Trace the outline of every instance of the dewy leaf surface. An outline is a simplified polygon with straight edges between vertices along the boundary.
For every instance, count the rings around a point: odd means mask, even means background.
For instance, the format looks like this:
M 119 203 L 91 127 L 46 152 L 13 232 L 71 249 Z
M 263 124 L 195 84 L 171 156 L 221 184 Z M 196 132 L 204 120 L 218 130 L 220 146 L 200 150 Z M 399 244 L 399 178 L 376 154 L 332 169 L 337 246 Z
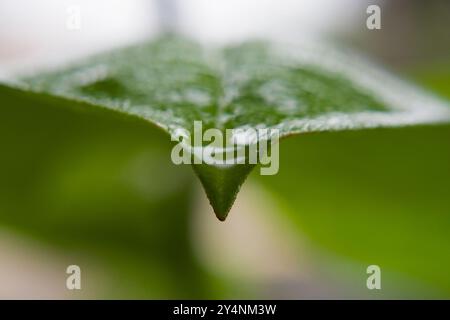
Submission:
M 450 110 L 447 103 L 397 79 L 353 54 L 311 44 L 293 47 L 269 44 L 264 42 L 250 42 L 224 48 L 206 48 L 189 40 L 173 36 L 166 36 L 153 41 L 95 56 L 62 69 L 16 79 L 15 85 L 20 88 L 87 102 L 94 105 L 137 116 L 162 128 L 170 134 L 181 128 L 192 132 L 194 120 L 202 120 L 204 129 L 211 128 L 225 129 L 238 128 L 275 128 L 280 130 L 281 137 L 307 132 L 367 128 L 383 126 L 395 126 L 448 121 L 450 117 Z M 202 164 L 195 167 L 217 216 L 224 220 L 233 202 L 241 184 L 253 166 L 222 168 Z

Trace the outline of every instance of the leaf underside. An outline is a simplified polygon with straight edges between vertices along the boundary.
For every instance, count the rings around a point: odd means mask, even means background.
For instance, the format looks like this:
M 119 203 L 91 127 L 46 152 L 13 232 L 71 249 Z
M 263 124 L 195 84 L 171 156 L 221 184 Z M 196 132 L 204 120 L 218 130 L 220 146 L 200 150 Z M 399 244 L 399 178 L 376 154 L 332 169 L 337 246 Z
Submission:
M 194 120 L 203 121 L 203 128 L 231 129 L 236 128 L 275 128 L 280 130 L 281 136 L 309 132 L 407 125 L 448 121 L 450 113 L 447 103 L 395 78 L 352 53 L 343 53 L 315 44 L 291 47 L 258 42 L 249 42 L 223 48 L 206 48 L 192 41 L 174 36 L 165 36 L 153 41 L 95 56 L 62 69 L 14 79 L 13 86 L 26 90 L 60 96 L 115 110 L 125 114 L 137 116 L 164 129 L 169 134 L 180 128 L 186 129 L 192 133 Z M 194 166 L 194 170 L 200 179 L 217 216 L 221 220 L 225 219 L 234 201 L 239 188 L 254 165 L 239 165 L 223 168 L 203 164 Z

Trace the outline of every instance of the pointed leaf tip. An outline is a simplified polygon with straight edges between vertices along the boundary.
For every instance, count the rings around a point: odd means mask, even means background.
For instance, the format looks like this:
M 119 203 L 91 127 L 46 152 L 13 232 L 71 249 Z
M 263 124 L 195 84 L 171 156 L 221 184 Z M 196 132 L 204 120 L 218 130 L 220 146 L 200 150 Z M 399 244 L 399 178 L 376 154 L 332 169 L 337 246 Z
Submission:
M 236 198 L 238 192 L 242 184 L 255 165 L 242 164 L 226 167 L 215 166 L 204 164 L 194 164 L 193 168 L 196 174 L 199 178 L 201 182 L 217 218 L 221 221 L 225 221 L 232 206 Z

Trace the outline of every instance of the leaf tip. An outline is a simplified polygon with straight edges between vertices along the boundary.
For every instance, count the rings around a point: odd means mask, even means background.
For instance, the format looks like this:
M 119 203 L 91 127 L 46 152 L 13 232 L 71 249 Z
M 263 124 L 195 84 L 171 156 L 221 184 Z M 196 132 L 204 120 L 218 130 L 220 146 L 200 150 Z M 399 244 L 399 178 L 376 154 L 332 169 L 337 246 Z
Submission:
M 201 182 L 204 188 L 210 203 L 218 220 L 225 221 L 239 191 L 240 187 L 255 165 L 236 165 L 228 167 L 221 167 L 203 164 L 198 165 L 193 165 L 194 170 Z

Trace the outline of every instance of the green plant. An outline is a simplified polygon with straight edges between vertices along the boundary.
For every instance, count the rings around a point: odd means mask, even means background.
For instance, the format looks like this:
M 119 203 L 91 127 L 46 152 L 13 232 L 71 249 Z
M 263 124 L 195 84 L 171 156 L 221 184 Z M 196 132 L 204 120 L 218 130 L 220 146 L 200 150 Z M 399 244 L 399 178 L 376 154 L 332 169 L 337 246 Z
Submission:
M 450 245 L 447 233 L 449 223 L 448 180 L 448 152 L 450 109 L 446 101 L 393 77 L 356 55 L 319 47 L 290 48 L 255 42 L 220 49 L 203 47 L 191 41 L 172 36 L 167 36 L 154 41 L 96 56 L 64 69 L 23 77 L 0 87 L 2 98 L 2 146 L 11 156 L 2 159 L 3 173 L 12 184 L 2 190 L 4 198 L 2 212 L 26 212 L 37 208 L 45 213 L 27 222 L 28 229 L 46 231 L 61 242 L 70 234 L 72 240 L 81 241 L 80 235 L 95 230 L 86 240 L 105 251 L 101 244 L 113 242 L 126 228 L 130 229 L 123 236 L 136 251 L 127 254 L 158 271 L 170 266 L 167 277 L 183 269 L 184 276 L 170 280 L 151 279 L 173 284 L 162 289 L 165 294 L 202 295 L 202 290 L 209 291 L 203 272 L 192 257 L 185 228 L 192 184 L 185 169 L 170 164 L 170 134 L 179 128 L 191 131 L 195 120 L 202 120 L 205 127 L 223 129 L 253 127 L 278 128 L 282 137 L 294 136 L 280 143 L 280 174 L 269 177 L 251 177 L 273 192 L 285 215 L 298 229 L 316 239 L 320 246 L 365 263 L 374 259 L 391 268 L 430 283 L 447 293 L 450 289 L 450 277 L 439 272 L 441 266 L 450 267 L 450 258 L 443 252 Z M 225 219 L 242 184 L 254 166 L 242 165 L 224 168 L 201 164 L 194 167 L 218 218 Z M 145 195 L 140 198 L 121 184 L 117 172 L 132 174 L 142 184 Z M 3 214 L 1 218 L 13 225 L 24 225 L 22 217 Z M 138 157 L 136 168 L 123 168 L 124 163 Z M 51 145 L 58 145 L 60 159 L 56 163 Z M 147 260 L 139 253 L 147 250 L 158 253 Z M 160 241 L 165 241 L 172 250 L 159 252 Z M 414 255 L 405 247 L 409 244 L 424 255 Z M 433 261 L 433 271 L 424 267 L 423 259 Z M 28 187 L 30 203 L 20 202 Z M 7 170 L 8 166 L 30 169 L 24 172 Z M 64 226 L 68 216 L 76 223 L 70 227 Z M 426 170 L 418 171 L 423 163 L 432 164 Z M 335 208 L 344 208 L 338 217 L 334 215 Z M 366 207 L 375 200 L 379 208 Z M 111 223 L 102 229 L 103 218 Z M 424 222 L 426 213 L 434 217 Z M 183 290 L 174 289 L 179 281 Z M 16 161 L 28 163 L 18 167 Z M 72 208 L 68 203 L 83 205 Z M 397 254 L 402 254 L 402 260 L 396 260 Z M 112 201 L 117 196 L 124 201 Z M 83 189 L 91 184 L 89 192 Z M 102 207 L 102 198 L 108 206 Z

